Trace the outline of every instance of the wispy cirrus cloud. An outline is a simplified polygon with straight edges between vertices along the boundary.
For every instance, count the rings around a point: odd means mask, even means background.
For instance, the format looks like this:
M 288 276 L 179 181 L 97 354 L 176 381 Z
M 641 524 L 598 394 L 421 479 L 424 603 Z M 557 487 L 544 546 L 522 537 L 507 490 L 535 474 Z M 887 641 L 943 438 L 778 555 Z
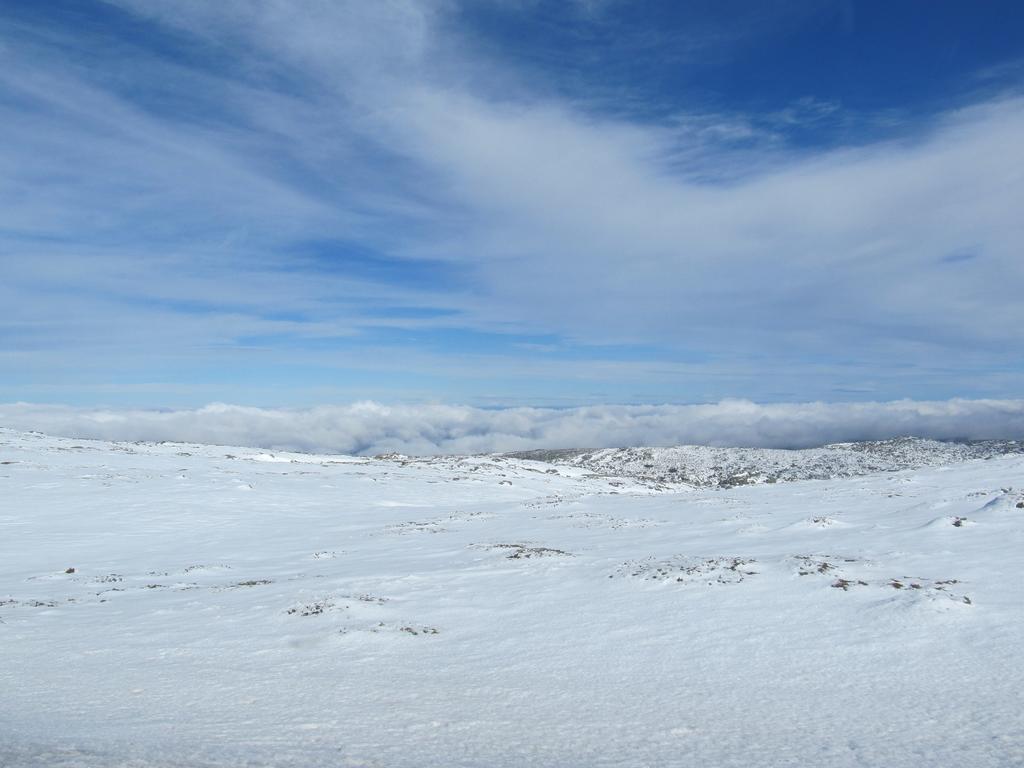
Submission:
M 884 395 L 1015 394 L 1020 381 L 1024 233 L 1014 201 L 1022 197 L 1024 101 L 1010 89 L 936 113 L 884 138 L 858 136 L 846 146 L 795 146 L 780 131 L 843 117 L 841 103 L 808 97 L 758 115 L 673 104 L 664 121 L 638 110 L 609 108 L 606 92 L 590 101 L 543 88 L 537 72 L 482 53 L 460 26 L 462 4 L 446 2 L 318 3 L 159 3 L 119 0 L 88 14 L 78 30 L 34 18 L 6 21 L 0 106 L 3 228 L 0 338 L 23 366 L 71 371 L 84 358 L 104 358 L 114 379 L 141 362 L 135 350 L 157 344 L 185 370 L 225 351 L 291 366 L 305 345 L 332 342 L 319 351 L 372 388 L 376 360 L 393 356 L 423 361 L 417 375 L 434 377 L 434 391 L 516 402 L 519 383 L 504 355 L 561 377 L 559 365 L 582 347 L 659 382 L 659 399 L 706 399 L 709 388 L 694 389 L 692 366 L 661 377 L 667 363 L 699 363 L 701 377 L 723 374 L 721 395 L 823 397 L 842 389 Z M 485 391 L 459 372 L 470 334 L 490 334 L 500 381 Z M 207 394 L 231 396 L 243 385 L 208 382 Z M 802 378 L 807 386 L 761 386 L 765 378 Z M 154 370 L 151 379 L 184 382 L 188 374 Z M 601 7 L 585 9 L 589 24 L 610 23 Z M 374 258 L 390 266 L 375 272 L 355 267 Z

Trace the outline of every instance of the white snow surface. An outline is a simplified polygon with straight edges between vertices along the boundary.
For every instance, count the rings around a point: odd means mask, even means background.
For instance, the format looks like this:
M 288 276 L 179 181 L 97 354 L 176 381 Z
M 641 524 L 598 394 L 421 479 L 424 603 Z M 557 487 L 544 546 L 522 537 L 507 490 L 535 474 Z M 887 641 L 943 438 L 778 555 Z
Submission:
M 0 766 L 196 768 L 236 766 L 1024 766 L 1024 663 L 1024 456 L 1008 454 L 842 477 L 716 488 L 601 475 L 592 467 L 500 456 L 364 459 L 194 445 L 80 441 L 0 430 Z
M 796 450 L 780 449 L 698 446 L 690 445 L 667 448 L 652 447 L 585 450 L 538 450 L 508 454 L 519 458 L 539 458 L 556 464 L 582 467 L 607 475 L 622 475 L 657 483 L 682 483 L 695 486 L 729 487 L 740 485 L 814 479 L 831 479 L 951 464 L 977 458 L 985 459 L 1012 453 L 1024 453 L 1024 440 L 994 440 L 970 442 L 946 442 L 908 437 L 887 440 L 832 444 L 821 447 Z

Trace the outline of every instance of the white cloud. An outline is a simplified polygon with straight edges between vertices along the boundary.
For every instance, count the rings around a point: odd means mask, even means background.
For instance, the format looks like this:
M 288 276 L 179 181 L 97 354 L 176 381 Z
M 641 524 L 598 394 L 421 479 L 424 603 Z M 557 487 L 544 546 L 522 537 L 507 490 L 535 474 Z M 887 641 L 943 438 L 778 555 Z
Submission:
M 81 356 L 113 369 L 114 350 L 159 345 L 167 357 L 195 362 L 210 349 L 243 348 L 253 336 L 347 337 L 373 327 L 443 327 L 553 336 L 562 346 L 640 344 L 659 349 L 658 359 L 703 360 L 708 373 L 742 365 L 811 381 L 821 364 L 843 371 L 833 381 L 797 396 L 827 398 L 829 389 L 913 370 L 916 384 L 879 393 L 1016 395 L 1024 349 L 1024 262 L 1018 253 L 1024 230 L 1017 201 L 1024 198 L 1024 99 L 1003 97 L 935 116 L 909 139 L 827 151 L 794 151 L 756 136 L 765 116 L 694 114 L 656 124 L 554 96 L 540 84 L 465 45 L 448 2 L 229 2 L 117 0 L 116 4 L 217 51 L 218 72 L 131 46 L 107 63 L 89 40 L 23 35 L 0 52 L 0 83 L 18 96 L 0 107 L 0 224 L 11 237 L 3 243 L 0 328 L 15 347 L 63 351 L 47 369 Z M 451 264 L 459 282 L 426 288 L 406 279 L 371 281 L 301 260 L 309 240 L 334 241 L 399 260 L 440 259 Z M 392 307 L 429 307 L 451 312 L 431 322 L 386 313 Z M 834 105 L 808 101 L 790 107 L 793 119 L 831 112 Z M 723 387 L 709 395 L 763 396 L 751 387 Z M 244 393 L 210 387 L 207 398 L 246 399 Z M 533 366 L 548 362 L 525 348 L 521 359 Z M 271 356 L 285 362 L 291 352 L 281 344 Z M 664 387 L 664 399 L 689 396 Z
M 670 174 L 658 164 L 659 133 L 621 124 L 596 122 L 562 109 L 536 106 L 514 109 L 436 94 L 417 103 L 408 120 L 424 138 L 423 155 L 452 180 L 452 192 L 478 211 L 474 256 L 487 255 L 479 270 L 500 311 L 588 341 L 680 340 L 680 328 L 697 347 L 780 351 L 795 345 L 816 354 L 841 344 L 878 354 L 883 346 L 917 340 L 925 326 L 937 347 L 972 341 L 1020 344 L 1014 329 L 1024 322 L 1024 309 L 1015 297 L 1024 280 L 1024 265 L 1017 255 L 1024 229 L 1011 201 L 1024 196 L 1024 178 L 1011 169 L 1023 162 L 1024 99 L 987 104 L 943 117 L 928 136 L 913 144 L 894 142 L 803 158 L 726 186 L 691 182 Z M 982 254 L 978 262 L 953 271 L 940 258 L 962 247 Z
M 739 399 L 704 405 L 617 406 L 603 405 L 571 409 L 520 408 L 496 410 L 444 405 L 383 405 L 371 402 L 290 410 L 275 410 L 217 404 L 194 410 L 161 411 L 80 409 L 23 403 L 0 405 L 0 426 L 73 437 L 112 440 L 180 441 L 314 452 L 374 454 L 391 451 L 413 454 L 479 453 L 545 448 L 699 445 L 770 447 L 806 447 L 841 441 L 879 439 L 908 435 L 940 439 L 1024 439 L 1024 400 L 965 400 L 840 404 L 816 403 L 762 405 Z
M 726 347 L 737 353 L 828 353 L 840 345 L 880 365 L 976 344 L 1018 345 L 1024 309 L 1016 299 L 1024 281 L 1024 266 L 1016 253 L 1024 232 L 1014 201 L 1024 196 L 1024 178 L 1014 171 L 1024 160 L 1024 99 L 1004 98 L 938 115 L 917 138 L 801 155 L 765 145 L 754 162 L 746 152 L 738 156 L 751 170 L 736 179 L 733 153 L 717 142 L 680 133 L 675 126 L 635 122 L 547 96 L 526 79 L 464 47 L 446 32 L 445 3 L 309 4 L 297 15 L 286 2 L 186 4 L 169 16 L 148 0 L 130 0 L 129 6 L 216 39 L 245 59 L 255 52 L 317 85 L 309 110 L 339 120 L 338 142 L 361 137 L 408 163 L 400 179 L 413 198 L 430 189 L 433 225 L 391 248 L 405 257 L 428 255 L 457 262 L 489 304 L 482 306 L 451 296 L 475 325 L 561 334 L 586 343 L 650 342 L 708 350 Z M 953 269 L 941 257 L 966 248 L 980 256 Z M 796 105 L 803 111 L 836 113 L 837 106 L 808 99 Z M 737 116 L 720 119 L 727 134 L 735 128 Z M 306 147 L 314 138 L 300 131 L 294 143 Z M 486 82 L 459 73 L 487 70 Z M 725 183 L 708 183 L 719 167 Z

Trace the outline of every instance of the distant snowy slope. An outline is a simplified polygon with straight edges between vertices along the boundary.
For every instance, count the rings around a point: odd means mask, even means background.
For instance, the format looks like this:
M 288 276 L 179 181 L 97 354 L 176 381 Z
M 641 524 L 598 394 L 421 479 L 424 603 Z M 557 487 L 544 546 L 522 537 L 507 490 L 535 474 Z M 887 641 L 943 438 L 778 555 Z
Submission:
M 818 448 L 794 450 L 747 448 L 719 448 L 699 446 L 683 446 L 667 448 L 623 448 L 619 449 L 530 451 L 508 454 L 509 456 L 548 462 L 554 465 L 580 467 L 605 475 L 627 477 L 662 483 L 682 483 L 699 487 L 719 487 L 800 480 L 841 478 L 951 464 L 971 460 L 1024 453 L 1024 441 L 995 441 L 943 442 L 907 437 L 892 440 L 834 444 Z
M 1024 765 L 1024 665 L 1019 664 L 1024 625 L 1024 455 L 997 448 L 902 441 L 795 453 L 679 449 L 561 455 L 555 464 L 507 456 L 353 458 L 201 445 L 79 441 L 0 429 L 0 761 L 4 768 L 331 768 L 358 766 L 396 768 L 617 768 L 713 766 L 813 766 L 817 768 L 956 766 L 999 768 Z M 747 469 L 794 482 L 731 486 L 727 478 Z M 691 487 L 646 480 L 686 465 L 689 478 L 718 487 Z M 795 482 L 797 473 L 855 475 Z

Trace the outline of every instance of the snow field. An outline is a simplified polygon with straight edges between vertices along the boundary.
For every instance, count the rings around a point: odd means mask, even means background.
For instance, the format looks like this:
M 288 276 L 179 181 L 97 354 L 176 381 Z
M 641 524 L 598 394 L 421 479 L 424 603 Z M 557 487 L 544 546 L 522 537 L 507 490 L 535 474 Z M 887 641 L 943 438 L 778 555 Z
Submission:
M 500 457 L 351 459 L 206 446 L 111 444 L 1 431 L 0 480 L 0 764 L 16 766 L 326 766 L 1023 765 L 1024 759 L 1021 670 L 1024 458 L 1016 455 L 866 476 L 714 489 L 655 490 L 648 482 L 594 475 L 591 469 Z

